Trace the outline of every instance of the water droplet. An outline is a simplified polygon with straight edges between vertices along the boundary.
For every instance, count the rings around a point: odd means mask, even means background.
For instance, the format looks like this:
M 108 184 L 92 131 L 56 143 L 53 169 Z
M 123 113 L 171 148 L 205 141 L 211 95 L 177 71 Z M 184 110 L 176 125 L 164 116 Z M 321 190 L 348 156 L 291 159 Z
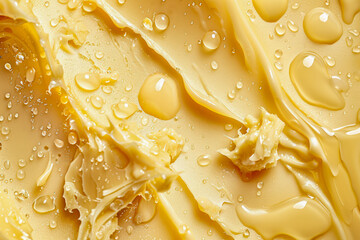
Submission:
M 122 5 L 125 4 L 126 0 L 118 0 L 118 2 L 117 0 L 118 4 Z
M 311 52 L 305 52 L 298 55 L 292 62 L 290 66 L 290 74 L 291 80 L 293 84 L 304 101 L 312 105 L 334 110 L 339 110 L 343 108 L 345 104 L 343 96 L 335 89 L 332 82 L 326 66 L 325 62 L 322 57 L 315 53 Z
M 36 70 L 32 67 L 33 68 L 28 69 L 26 73 L 26 81 L 30 83 L 34 81 L 35 77 Z
M 5 63 L 4 67 L 5 67 L 6 70 L 11 71 L 12 69 L 12 67 L 10 63 Z
M 132 226 L 128 226 L 126 229 L 126 232 L 129 234 L 127 235 L 131 235 L 133 231 L 133 227 Z
M 64 146 L 64 141 L 63 141 L 59 139 L 55 139 L 54 141 L 54 145 L 58 148 L 60 149 L 61 148 Z
M 187 51 L 190 52 L 192 51 L 192 44 L 189 44 L 187 47 Z
M 231 131 L 232 130 L 234 126 L 231 124 L 225 124 L 224 129 L 227 131 Z
M 95 3 L 91 1 L 84 1 L 82 7 L 84 11 L 89 13 L 94 11 L 97 7 L 96 3 Z
M 254 0 L 252 1 L 256 10 L 262 19 L 263 19 L 268 22 L 275 22 L 279 20 L 284 14 L 286 11 L 288 7 L 288 0 L 270 0 L 272 1 L 266 0 Z
M 210 156 L 208 155 L 202 155 L 197 158 L 197 162 L 199 166 L 204 167 L 208 166 L 210 163 Z
M 22 168 L 26 166 L 26 161 L 23 159 L 19 159 L 18 162 L 18 166 Z
M 260 189 L 262 189 L 264 184 L 263 182 L 258 182 L 257 184 L 257 188 Z
M 24 170 L 20 169 L 19 169 L 16 174 L 17 178 L 20 180 L 24 179 L 25 178 L 25 174 Z
M 104 101 L 101 97 L 97 96 L 91 96 L 90 99 L 90 101 L 93 107 L 97 109 L 101 109 L 104 103 Z
M 52 27 L 56 27 L 59 23 L 60 22 L 58 18 L 54 18 L 50 20 L 50 26 Z
M 242 203 L 244 199 L 245 198 L 241 195 L 239 195 L 237 199 L 239 203 Z
M 326 63 L 329 67 L 334 67 L 336 63 L 335 59 L 330 56 L 326 56 L 325 58 L 324 56 L 324 59 Z
M 256 17 L 255 16 L 252 10 L 250 9 L 246 11 L 246 13 L 249 18 L 251 22 L 254 22 Z
M 232 90 L 228 92 L 228 95 L 227 95 L 230 100 L 234 100 L 236 96 L 236 94 L 235 90 Z
M 355 54 L 359 54 L 360 52 L 360 45 L 356 45 L 358 46 L 353 47 L 352 52 Z
M 146 223 L 152 220 L 155 215 L 156 211 L 156 205 L 155 201 L 153 197 L 149 198 L 151 199 L 146 199 L 142 198 L 140 199 L 135 219 L 136 224 Z
M 33 208 L 36 212 L 41 213 L 47 213 L 52 211 L 55 210 L 55 198 L 51 196 L 47 195 L 43 195 L 45 196 L 40 196 L 34 200 L 33 204 Z
M 5 160 L 4 163 L 4 167 L 6 170 L 10 169 L 11 163 L 10 165 L 10 160 Z
M 130 92 L 131 91 L 133 87 L 131 82 L 129 83 L 125 86 L 125 90 L 126 92 Z
M 98 59 L 102 59 L 104 57 L 104 53 L 100 51 L 98 51 L 95 53 L 95 57 Z
M 221 40 L 220 35 L 215 31 L 209 31 L 203 36 L 202 43 L 205 49 L 210 51 L 215 50 L 219 47 Z
M 4 135 L 5 136 L 10 134 L 10 129 L 8 127 L 4 126 L 3 126 L 1 130 L 2 135 Z
M 277 23 L 275 27 L 275 33 L 279 36 L 284 36 L 286 32 L 286 29 L 284 25 L 280 23 Z
M 329 10 L 324 8 L 318 7 L 320 8 L 315 8 L 311 10 L 305 15 L 304 22 L 304 29 L 305 33 L 310 40 L 317 43 L 330 44 L 334 43 L 339 40 L 343 33 L 343 30 L 341 22 L 335 14 Z
M 77 136 L 76 132 L 70 132 L 68 135 L 68 141 L 70 145 L 74 145 L 76 144 L 78 140 L 78 136 Z
M 11 95 L 9 92 L 7 94 L 6 92 L 4 96 L 5 98 L 6 99 L 10 99 Z
M 177 85 L 175 81 L 170 77 L 164 74 L 156 73 L 157 74 L 150 75 L 144 82 L 139 92 L 138 98 L 141 108 L 147 113 L 160 119 L 167 120 L 172 119 L 176 115 L 180 108 L 180 103 Z
M 280 71 L 284 68 L 283 67 L 282 63 L 281 63 L 277 61 L 274 63 L 275 68 Z
M 353 38 L 351 37 L 346 37 L 345 39 L 347 47 L 352 47 L 353 43 Z
M 280 59 L 282 57 L 283 53 L 284 52 L 280 49 L 276 49 L 278 50 L 275 50 L 275 57 L 276 59 Z
M 292 4 L 292 8 L 293 10 L 297 10 L 299 8 L 299 4 L 300 3 L 296 2 Z
M 159 31 L 163 31 L 167 29 L 169 25 L 169 18 L 166 14 L 162 13 L 160 13 L 155 16 L 155 26 Z
M 80 73 L 75 76 L 75 81 L 78 87 L 86 91 L 93 91 L 99 88 L 101 83 L 101 79 L 99 74 L 95 73 Z
M 292 20 L 289 20 L 287 23 L 287 25 L 290 31 L 296 33 L 294 32 L 298 32 L 299 28 Z
M 112 92 L 112 88 L 109 86 L 103 86 L 102 89 L 103 92 L 107 94 L 111 94 Z
M 150 31 L 153 31 L 153 23 L 151 19 L 147 17 L 143 20 L 143 24 L 144 28 Z
M 70 10 L 72 10 L 78 7 L 79 7 L 79 6 L 81 2 L 81 0 L 69 0 L 68 3 L 68 5 L 67 5 Z
M 215 61 L 211 61 L 211 67 L 213 70 L 217 70 L 218 68 L 218 63 Z
M 112 107 L 112 108 L 114 116 L 119 119 L 123 119 L 128 118 L 133 115 L 137 110 L 138 112 L 138 108 L 136 104 L 128 102 L 124 100 L 123 100 L 119 102 L 121 103 L 115 104 Z
M 55 220 L 50 220 L 49 225 L 49 226 L 51 229 L 55 229 L 57 226 L 57 224 Z

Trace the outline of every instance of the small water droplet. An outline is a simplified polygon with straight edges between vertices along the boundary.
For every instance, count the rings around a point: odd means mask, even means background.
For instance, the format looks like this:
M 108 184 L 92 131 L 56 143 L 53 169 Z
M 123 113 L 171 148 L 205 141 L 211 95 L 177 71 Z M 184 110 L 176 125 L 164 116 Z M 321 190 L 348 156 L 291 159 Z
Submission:
M 55 139 L 54 141 L 54 145 L 58 148 L 60 149 L 61 148 L 64 146 L 64 141 L 63 141 L 59 139 Z
M 75 132 L 70 132 L 68 135 L 68 141 L 70 145 L 75 145 L 77 143 L 78 139 L 77 133 Z
M 245 198 L 241 195 L 239 195 L 237 199 L 239 203 L 242 203 L 244 199 Z
M 155 26 L 159 31 L 163 31 L 167 29 L 169 25 L 169 18 L 166 14 L 162 13 L 160 13 L 155 16 Z
M 24 179 L 25 178 L 25 174 L 24 170 L 20 169 L 19 169 L 16 174 L 17 178 L 20 180 Z
M 355 54 L 359 54 L 360 52 L 360 45 L 356 45 L 358 46 L 353 47 L 352 52 Z
M 22 168 L 26 166 L 26 161 L 23 159 L 19 159 L 18 162 L 18 166 Z
M 226 131 L 230 131 L 235 127 L 231 124 L 225 124 L 224 128 Z
M 213 70 L 217 70 L 218 68 L 218 63 L 215 61 L 211 61 L 211 67 Z
M 98 51 L 95 53 L 95 57 L 98 59 L 102 59 L 104 57 L 104 53 L 100 51 Z
M 126 0 L 118 0 L 118 2 L 117 0 L 118 4 L 122 5 L 125 4 Z
M 293 10 L 297 10 L 299 8 L 299 4 L 300 3 L 296 2 L 292 4 L 292 8 Z
M 208 155 L 202 155 L 197 158 L 197 162 L 199 166 L 204 167 L 208 166 L 210 163 L 210 156 Z
M 4 67 L 5 67 L 6 70 L 11 71 L 12 69 L 12 67 L 10 63 L 5 63 Z
M 210 31 L 206 32 L 204 36 L 203 35 L 202 43 L 205 49 L 210 51 L 215 50 L 219 47 L 221 40 L 220 35 L 214 30 L 215 31 Z
M 352 47 L 353 43 L 353 38 L 351 37 L 346 37 L 345 39 L 347 47 Z
M 133 227 L 132 226 L 128 226 L 126 229 L 126 232 L 129 234 L 127 235 L 131 235 L 133 231 Z
M 326 63 L 329 67 L 334 67 L 336 63 L 336 62 L 334 58 L 330 56 L 326 56 L 325 58 L 324 56 L 324 59 Z
M 58 18 L 54 18 L 50 20 L 50 26 L 52 27 L 56 27 L 59 23 L 60 22 Z
M 283 67 L 282 63 L 276 61 L 274 64 L 275 68 L 280 71 L 284 68 Z
M 112 107 L 112 108 L 114 116 L 120 119 L 128 118 L 134 114 L 138 109 L 137 105 L 133 103 L 128 102 L 124 100 L 123 100 L 119 102 L 121 103 L 115 104 Z
M 28 69 L 26 73 L 26 81 L 30 83 L 34 81 L 35 77 L 36 70 L 32 67 L 33 68 Z
M 280 49 L 276 49 L 278 50 L 275 50 L 275 54 L 274 55 L 276 59 L 280 59 L 282 57 L 283 53 L 284 52 Z
M 84 1 L 82 7 L 84 11 L 89 13 L 94 11 L 95 9 L 96 11 L 97 6 L 95 2 L 89 1 Z
M 275 33 L 279 36 L 284 36 L 286 32 L 286 29 L 284 25 L 280 23 L 277 23 L 275 27 Z
M 112 92 L 112 87 L 110 86 L 103 86 L 102 89 L 103 92 L 107 94 L 111 94 Z
M 227 95 L 230 100 L 234 100 L 236 96 L 236 94 L 235 90 L 232 90 L 228 92 L 228 95 Z
M 50 220 L 49 225 L 49 226 L 51 229 L 55 229 L 57 226 L 57 224 L 55 220 Z
M 298 32 L 299 28 L 292 20 L 289 20 L 287 23 L 288 28 L 290 31 L 296 33 L 294 32 Z
M 5 160 L 4 163 L 4 167 L 6 170 L 10 169 L 11 163 L 10 165 L 10 160 Z
M 10 129 L 8 127 L 4 126 L 3 126 L 1 130 L 2 135 L 4 135 L 5 136 L 10 134 Z
M 90 99 L 90 101 L 93 107 L 97 109 L 101 109 L 104 103 L 104 101 L 101 97 L 97 96 L 91 96 Z

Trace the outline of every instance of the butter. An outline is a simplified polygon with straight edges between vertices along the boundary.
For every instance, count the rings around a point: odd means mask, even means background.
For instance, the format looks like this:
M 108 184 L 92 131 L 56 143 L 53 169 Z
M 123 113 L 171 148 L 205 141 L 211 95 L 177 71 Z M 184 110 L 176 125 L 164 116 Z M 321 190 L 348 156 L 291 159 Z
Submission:
M 248 128 L 245 134 L 241 133 L 241 130 L 238 131 L 239 136 L 232 140 L 235 147 L 233 150 L 223 149 L 219 150 L 220 153 L 232 160 L 233 163 L 245 172 L 259 171 L 268 168 L 276 166 L 277 162 L 279 158 L 277 150 L 282 132 L 285 125 L 276 115 L 272 115 L 268 113 L 263 109 L 260 121 L 257 121 L 253 116 L 249 116 L 245 125 Z
M 359 110 L 358 87 L 359 43 L 358 2 L 349 0 L 296 2 L 284 0 L 268 1 L 207 0 L 198 2 L 188 1 L 134 1 L 76 0 L 20 1 L 6 0 L 0 3 L 0 78 L 2 82 L 0 109 L 0 205 L 7 206 L 0 211 L 0 235 L 5 239 L 148 239 L 269 239 L 283 236 L 298 239 L 358 239 L 360 226 L 358 174 L 360 170 L 357 148 L 359 137 L 358 114 Z

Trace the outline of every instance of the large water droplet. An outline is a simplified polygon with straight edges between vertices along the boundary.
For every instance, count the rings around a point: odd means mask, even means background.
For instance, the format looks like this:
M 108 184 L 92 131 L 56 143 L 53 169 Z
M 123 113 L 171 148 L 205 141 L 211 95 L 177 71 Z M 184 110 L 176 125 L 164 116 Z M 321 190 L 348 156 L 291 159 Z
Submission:
M 176 115 L 180 108 L 180 103 L 177 86 L 175 81 L 167 75 L 159 73 L 150 76 L 146 79 L 141 88 L 139 93 L 138 98 L 140 105 L 145 112 L 160 119 L 167 120 L 172 118 Z
M 304 22 L 304 30 L 308 38 L 314 42 L 319 43 L 328 44 L 332 44 L 339 40 L 343 33 L 342 25 L 340 21 L 334 13 L 327 9 L 323 8 L 314 8 L 305 15 Z
M 99 74 L 95 73 L 80 73 L 75 76 L 75 81 L 78 87 L 86 91 L 93 91 L 99 88 L 101 83 L 101 79 Z
M 41 213 L 47 213 L 52 211 L 55 210 L 55 198 L 51 196 L 47 195 L 43 195 L 45 196 L 41 196 L 35 199 L 33 203 L 33 208 L 36 212 Z

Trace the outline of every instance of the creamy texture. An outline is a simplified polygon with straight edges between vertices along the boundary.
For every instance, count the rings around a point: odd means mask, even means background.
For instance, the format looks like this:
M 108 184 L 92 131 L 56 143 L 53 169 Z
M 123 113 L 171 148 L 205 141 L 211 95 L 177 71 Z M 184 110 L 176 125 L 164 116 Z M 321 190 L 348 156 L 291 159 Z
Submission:
M 171 1 L 39 0 L 19 1 L 7 0 L 0 3 L 0 78 L 3 82 L 0 123 L 1 133 L 0 204 L 8 207 L 0 209 L 0 236 L 6 239 L 182 239 L 269 239 L 274 238 L 315 239 L 358 239 L 360 223 L 359 203 L 360 191 L 358 184 L 360 168 L 358 146 L 360 133 L 358 124 L 360 64 L 358 1 L 233 1 Z

